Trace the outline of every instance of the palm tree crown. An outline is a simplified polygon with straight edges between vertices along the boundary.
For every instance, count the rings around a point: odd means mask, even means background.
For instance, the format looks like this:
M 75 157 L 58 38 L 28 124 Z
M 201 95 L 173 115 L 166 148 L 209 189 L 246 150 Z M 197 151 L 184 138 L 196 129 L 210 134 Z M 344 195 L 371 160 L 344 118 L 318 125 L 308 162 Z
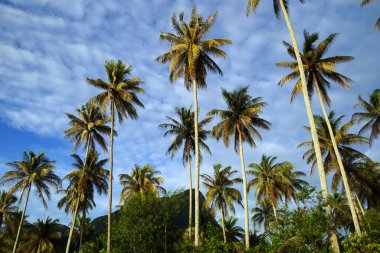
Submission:
M 128 66 L 120 60 L 116 62 L 111 60 L 106 62 L 105 67 L 107 78 L 107 82 L 100 79 L 94 79 L 86 78 L 88 84 L 104 91 L 91 99 L 89 101 L 100 105 L 102 112 L 105 113 L 107 106 L 113 104 L 115 107 L 119 122 L 121 122 L 128 117 L 132 119 L 137 119 L 138 115 L 134 105 L 137 105 L 143 108 L 144 106 L 138 98 L 137 94 L 144 93 L 144 89 L 139 86 L 143 83 L 140 78 L 136 77 L 129 78 L 133 69 L 132 65 Z
M 305 29 L 304 34 L 304 40 L 303 51 L 300 53 L 307 80 L 307 88 L 310 98 L 314 93 L 314 89 L 319 89 L 324 101 L 329 105 L 331 105 L 331 101 L 327 91 L 330 86 L 329 80 L 337 83 L 343 87 L 348 89 L 349 87 L 348 82 L 352 81 L 351 79 L 341 74 L 336 71 L 336 64 L 353 61 L 355 59 L 350 56 L 342 56 L 324 57 L 329 48 L 336 38 L 337 34 L 330 34 L 326 39 L 322 41 L 315 47 L 315 44 L 319 38 L 319 34 L 315 33 L 309 34 Z M 284 62 L 276 63 L 277 66 L 281 67 L 290 68 L 292 72 L 279 81 L 279 85 L 283 86 L 287 83 L 295 79 L 298 79 L 293 89 L 291 97 L 292 102 L 297 94 L 302 94 L 302 89 L 299 70 L 297 62 Z M 296 60 L 294 49 L 292 45 L 284 41 L 283 43 L 290 57 Z
M 229 92 L 222 88 L 222 94 L 227 106 L 227 110 L 215 109 L 211 110 L 208 114 L 210 116 L 220 115 L 221 120 L 212 130 L 212 134 L 218 141 L 221 137 L 226 146 L 229 146 L 230 142 L 230 136 L 234 136 L 234 148 L 236 152 L 238 152 L 239 142 L 239 132 L 242 136 L 242 142 L 246 142 L 251 146 L 256 146 L 254 139 L 255 137 L 261 140 L 261 136 L 257 128 L 261 128 L 269 130 L 271 124 L 267 121 L 259 117 L 259 114 L 262 113 L 262 108 L 268 104 L 263 102 L 261 97 L 252 98 L 248 93 L 248 86 Z
M 171 82 L 176 82 L 180 77 L 184 77 L 184 83 L 188 90 L 191 86 L 194 79 L 200 88 L 206 87 L 206 79 L 207 71 L 209 71 L 221 74 L 224 73 L 212 59 L 210 55 L 217 57 L 226 57 L 226 53 L 219 47 L 233 43 L 229 40 L 225 39 L 203 39 L 205 35 L 209 32 L 215 21 L 217 15 L 216 11 L 204 21 L 201 15 L 197 13 L 197 9 L 193 7 L 191 14 L 190 20 L 187 24 L 184 20 L 184 12 L 179 13 L 178 20 L 174 13 L 171 19 L 172 27 L 175 33 L 160 33 L 160 40 L 165 41 L 171 44 L 170 51 L 159 56 L 155 59 L 162 63 L 170 62 L 169 71 L 170 73 L 169 78 Z
M 380 89 L 376 89 L 369 97 L 368 101 L 364 100 L 361 96 L 358 97 L 359 103 L 355 106 L 362 110 L 362 112 L 358 112 L 353 114 L 353 120 L 360 122 L 366 122 L 359 132 L 359 135 L 368 130 L 371 129 L 370 140 L 372 145 L 373 140 L 377 138 L 380 132 Z
M 149 193 L 154 193 L 157 197 L 159 192 L 165 192 L 164 188 L 160 186 L 163 182 L 163 178 L 161 176 L 157 176 L 162 173 L 153 167 L 148 165 L 141 167 L 135 163 L 135 167 L 132 170 L 131 174 L 119 174 L 120 182 L 121 186 L 123 187 L 121 192 L 120 203 L 126 200 L 132 196 L 136 194 L 140 194 L 144 197 Z
M 175 136 L 173 140 L 167 151 L 167 154 L 170 154 L 172 158 L 176 154 L 183 144 L 183 153 L 182 160 L 184 164 L 194 155 L 195 151 L 195 146 L 194 117 L 194 113 L 191 109 L 187 109 L 182 107 L 183 108 L 176 108 L 176 114 L 179 118 L 177 119 L 170 117 L 166 117 L 170 123 L 159 124 L 159 127 L 163 129 L 168 129 L 163 136 L 171 135 Z M 198 123 L 199 139 L 199 144 L 202 149 L 211 155 L 211 152 L 205 141 L 210 134 L 210 131 L 204 129 L 204 126 L 210 122 L 212 118 L 208 117 Z
M 47 216 L 46 220 L 42 220 L 38 219 L 33 225 L 28 225 L 29 229 L 27 235 L 27 241 L 21 245 L 20 244 L 19 252 L 42 253 L 55 253 L 57 245 L 55 246 L 52 241 L 58 239 L 62 236 L 60 231 L 59 220 L 57 219 L 53 220 L 53 219 Z
M 74 143 L 73 151 L 76 151 L 77 147 L 83 142 L 85 142 L 84 149 L 89 147 L 93 150 L 95 150 L 95 143 L 98 143 L 103 150 L 107 151 L 106 141 L 102 135 L 109 136 L 111 130 L 109 126 L 105 125 L 109 120 L 104 117 L 101 112 L 99 106 L 88 103 L 87 104 L 76 110 L 79 117 L 68 113 L 65 113 L 70 120 L 69 124 L 70 128 L 64 132 L 66 137 L 71 137 L 70 141 Z
M 357 134 L 353 134 L 347 133 L 354 124 L 352 120 L 342 125 L 343 116 L 336 118 L 334 111 L 331 111 L 328 117 L 331 124 L 339 152 L 343 158 L 355 154 L 365 156 L 364 154 L 357 150 L 351 147 L 354 144 L 367 144 L 370 142 L 367 138 Z M 335 157 L 333 148 L 325 119 L 321 116 L 315 115 L 315 119 L 318 137 L 324 162 L 324 166 L 327 173 L 337 169 L 337 162 Z M 302 142 L 298 147 L 307 147 L 309 148 L 305 153 L 303 157 L 307 162 L 312 164 L 312 170 L 315 166 L 316 160 L 314 150 L 312 147 L 312 141 Z M 305 127 L 306 130 L 310 131 L 310 127 Z
M 23 160 L 12 162 L 5 164 L 12 169 L 6 172 L 0 180 L 1 184 L 5 184 L 14 183 L 14 185 L 9 189 L 8 194 L 12 194 L 17 191 L 21 190 L 20 202 L 23 198 L 26 190 L 33 185 L 36 192 L 39 197 L 42 201 L 45 208 L 47 208 L 46 198 L 49 199 L 51 198 L 50 187 L 48 186 L 52 186 L 57 189 L 60 184 L 61 180 L 54 172 L 54 165 L 55 161 L 52 161 L 47 158 L 44 153 L 38 153 L 37 156 L 34 152 L 30 151 L 28 152 L 24 152 L 23 156 Z

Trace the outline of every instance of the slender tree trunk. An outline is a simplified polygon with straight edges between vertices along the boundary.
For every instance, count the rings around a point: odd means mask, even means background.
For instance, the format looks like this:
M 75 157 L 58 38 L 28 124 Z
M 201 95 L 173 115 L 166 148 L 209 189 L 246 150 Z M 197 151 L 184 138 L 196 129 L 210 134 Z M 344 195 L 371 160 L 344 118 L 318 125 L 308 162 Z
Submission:
M 244 207 L 245 227 L 245 243 L 246 249 L 247 251 L 250 247 L 249 238 L 249 216 L 248 212 L 249 208 L 248 204 L 247 187 L 247 181 L 245 168 L 244 157 L 243 149 L 242 136 L 239 126 L 237 126 L 239 135 L 239 144 L 240 156 L 242 172 L 243 182 Z
M 199 232 L 200 222 L 200 217 L 199 196 L 199 177 L 200 173 L 199 158 L 199 153 L 198 132 L 198 109 L 197 88 L 197 83 L 195 77 L 193 81 L 194 101 L 194 119 L 195 141 L 195 246 L 197 247 L 200 245 L 199 240 L 199 236 L 200 230 Z
M 359 199 L 357 194 L 355 194 L 356 200 L 357 201 L 360 208 L 361 212 L 363 216 L 365 215 L 365 211 L 364 210 L 361 202 L 360 199 Z
M 277 210 L 273 202 L 272 201 L 272 206 L 274 214 L 275 220 L 276 225 L 278 223 Z
M 220 209 L 221 213 L 222 227 L 223 235 L 224 243 L 227 243 L 227 240 L 225 228 L 225 221 L 224 212 L 222 208 Z
M 192 236 L 192 230 L 191 232 L 192 224 L 192 176 L 191 165 L 190 156 L 188 153 L 187 155 L 189 174 L 189 241 L 191 244 Z
M 23 223 L 26 210 L 28 202 L 29 196 L 31 189 L 31 183 L 29 183 L 29 186 L 25 202 L 24 207 L 21 218 L 18 229 L 16 239 L 14 244 L 13 251 L 11 252 L 15 253 L 17 248 L 17 246 L 19 239 L 20 234 L 22 225 Z
M 83 243 L 84 232 L 86 219 L 86 205 L 84 209 L 82 212 L 82 217 L 81 221 L 80 234 L 79 249 L 80 251 L 81 246 Z
M 316 77 L 314 75 L 314 79 L 316 83 L 316 88 L 323 113 L 328 129 L 331 140 L 333 146 L 335 157 L 337 161 L 343 184 L 348 202 L 350 209 L 352 218 L 354 223 L 355 230 L 360 236 L 361 234 L 361 230 L 359 224 L 358 218 L 354 208 L 354 205 L 352 197 L 353 197 L 351 190 L 349 186 L 347 176 L 341 158 L 337 145 L 335 138 L 335 136 L 332 129 L 329 118 L 327 114 L 323 99 L 317 83 Z
M 77 194 L 79 194 L 78 197 L 75 207 L 73 215 L 70 229 L 67 243 L 66 248 L 66 253 L 69 253 L 71 242 L 76 220 L 78 213 L 79 206 L 81 194 L 81 190 L 78 185 L 78 190 Z M 89 154 L 90 142 L 90 138 L 88 138 L 86 144 L 86 153 L 84 162 L 84 166 L 82 169 L 82 177 L 81 181 L 83 179 L 85 167 L 87 164 L 87 159 Z
M 109 185 L 108 194 L 109 192 L 108 209 L 108 217 L 107 244 L 107 253 L 111 253 L 111 224 L 112 204 L 112 190 L 113 170 L 113 148 L 114 128 L 114 120 L 115 122 L 114 115 L 114 98 L 112 98 L 111 101 L 111 124 L 110 145 L 110 158 Z
M 317 166 L 319 174 L 321 186 L 322 194 L 324 201 L 328 201 L 328 189 L 327 184 L 320 147 L 316 129 L 308 93 L 306 79 L 303 65 L 299 51 L 298 45 L 294 31 L 292 26 L 286 9 L 283 0 L 280 0 L 280 4 L 288 29 L 290 34 L 294 49 L 299 69 L 302 87 L 302 91 L 311 132 L 317 162 Z M 333 252 L 336 253 L 340 252 L 338 240 L 336 234 L 332 231 L 330 231 L 330 242 Z M 329 220 L 331 216 L 331 209 L 328 205 L 326 208 L 326 213 Z

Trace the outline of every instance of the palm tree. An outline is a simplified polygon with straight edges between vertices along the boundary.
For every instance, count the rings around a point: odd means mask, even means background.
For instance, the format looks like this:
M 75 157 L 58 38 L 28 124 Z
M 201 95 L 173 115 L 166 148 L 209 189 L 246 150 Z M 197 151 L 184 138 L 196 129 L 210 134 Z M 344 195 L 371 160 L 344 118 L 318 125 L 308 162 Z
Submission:
M 195 152 L 195 143 L 194 120 L 194 113 L 191 108 L 187 109 L 183 107 L 181 108 L 176 108 L 176 114 L 179 119 L 175 119 L 168 116 L 166 117 L 169 123 L 160 124 L 159 127 L 166 130 L 164 137 L 168 135 L 173 135 L 174 139 L 166 152 L 173 158 L 174 156 L 183 145 L 183 151 L 182 160 L 184 167 L 187 162 L 189 173 L 189 231 L 191 231 L 192 223 L 192 180 L 191 159 Z M 198 123 L 198 136 L 199 146 L 205 151 L 211 155 L 211 152 L 205 141 L 210 134 L 210 131 L 204 130 L 204 126 L 210 122 L 211 118 L 208 117 Z M 189 233 L 189 241 L 191 241 L 191 233 Z M 202 157 L 200 153 L 200 160 Z
M 122 189 L 121 193 L 120 202 L 121 203 L 136 194 L 140 194 L 144 198 L 148 193 L 152 193 L 157 196 L 159 192 L 165 192 L 164 188 L 160 186 L 163 182 L 163 177 L 157 175 L 161 174 L 161 172 L 148 165 L 141 167 L 139 165 L 135 164 L 130 175 L 128 174 L 120 174 L 119 176 Z
M 18 208 L 14 205 L 17 201 L 17 197 L 14 195 L 10 195 L 5 191 L 1 191 L 0 194 L 0 232 L 1 230 L 4 219 L 7 225 L 8 224 L 13 225 L 13 222 L 12 217 L 17 210 Z
M 206 199 L 204 203 L 205 206 L 209 206 L 216 211 L 218 208 L 221 213 L 222 226 L 224 242 L 227 242 L 227 239 L 225 227 L 225 218 L 228 213 L 228 208 L 233 214 L 235 213 L 234 202 L 236 202 L 241 205 L 241 194 L 237 189 L 232 186 L 243 181 L 239 178 L 232 178 L 237 171 L 232 169 L 230 166 L 223 168 L 221 164 L 215 164 L 214 167 L 214 175 L 212 176 L 206 174 L 202 174 L 203 182 L 204 187 L 209 191 L 206 194 Z
M 71 142 L 74 142 L 73 153 L 77 150 L 78 146 L 84 142 L 84 148 L 86 149 L 85 160 L 85 164 L 89 153 L 90 149 L 95 150 L 96 143 L 105 151 L 107 151 L 107 147 L 106 142 L 103 136 L 104 135 L 110 136 L 111 128 L 105 124 L 109 121 L 101 112 L 99 106 L 90 103 L 86 103 L 86 104 L 77 110 L 78 117 L 74 115 L 66 113 L 67 117 L 71 120 L 69 122 L 70 128 L 64 132 L 66 137 L 71 137 Z M 71 225 L 66 248 L 66 253 L 68 253 L 70 247 L 74 226 L 73 228 L 73 223 L 76 219 L 80 202 L 76 201 L 76 206 L 74 209 L 72 220 L 72 225 Z
M 125 118 L 138 119 L 138 114 L 135 105 L 145 108 L 137 96 L 140 93 L 144 93 L 144 89 L 140 87 L 143 83 L 139 77 L 128 78 L 131 74 L 133 67 L 125 65 L 120 59 L 116 62 L 111 60 L 106 62 L 105 66 L 107 81 L 103 81 L 102 79 L 94 79 L 86 78 L 88 84 L 104 91 L 89 100 L 93 103 L 99 104 L 104 115 L 109 104 L 110 107 L 111 121 L 110 146 L 109 150 L 110 152 L 110 160 L 109 158 L 110 165 L 108 191 L 109 196 L 108 205 L 108 216 L 107 249 L 107 253 L 111 253 L 111 224 L 112 202 L 112 189 L 113 167 L 113 151 L 114 131 L 115 115 L 116 113 L 120 124 Z
M 19 252 L 40 253 L 56 253 L 55 247 L 52 241 L 61 238 L 60 228 L 58 222 L 60 221 L 57 219 L 53 220 L 52 218 L 48 217 L 44 220 L 37 219 L 37 222 L 32 225 L 29 225 L 29 230 L 27 234 L 27 241 L 20 246 Z
M 352 61 L 354 58 L 350 56 L 338 56 L 323 58 L 328 49 L 338 34 L 331 34 L 316 47 L 315 44 L 319 37 L 319 33 L 314 33 L 310 34 L 304 31 L 304 37 L 305 41 L 301 55 L 303 64 L 305 68 L 305 72 L 308 84 L 308 93 L 311 98 L 314 92 L 314 87 L 317 92 L 327 126 L 337 163 L 342 176 L 344 186 L 351 212 L 353 221 L 355 225 L 355 229 L 359 234 L 361 233 L 358 218 L 355 212 L 350 190 L 348 185 L 346 173 L 342 161 L 334 136 L 325 106 L 326 102 L 330 107 L 331 103 L 327 90 L 330 86 L 329 79 L 348 89 L 349 87 L 347 82 L 351 82 L 352 80 L 336 71 L 335 65 L 339 63 Z M 293 72 L 282 79 L 279 83 L 280 85 L 284 85 L 291 80 L 299 77 L 299 72 L 297 62 L 280 62 L 275 65 L 292 69 Z M 301 92 L 300 81 L 299 79 L 293 89 L 291 100 L 294 100 L 296 94 Z M 294 49 L 289 43 L 284 42 L 289 55 L 294 59 Z
M 308 94 L 307 83 L 303 64 L 294 30 L 289 17 L 288 12 L 288 0 L 273 0 L 275 14 L 278 19 L 280 18 L 280 8 L 285 20 L 287 25 L 294 49 L 295 54 L 300 74 L 301 86 L 303 94 Z M 325 202 L 328 200 L 328 189 L 326 177 L 323 166 L 322 153 L 321 155 L 314 119 L 309 96 L 303 96 L 308 119 L 315 150 L 317 159 L 317 165 L 320 179 L 321 187 L 323 198 Z M 338 240 L 336 234 L 332 231 L 330 231 L 330 240 L 332 248 L 335 253 L 340 252 Z M 260 2 L 260 0 L 248 0 L 246 15 L 248 15 L 251 9 L 254 14 Z M 327 216 L 330 216 L 331 210 L 327 205 L 326 212 Z M 300 0 L 301 4 L 305 0 Z
M 272 205 L 269 199 L 263 199 L 262 201 L 258 201 L 256 207 L 252 209 L 253 216 L 252 217 L 252 221 L 259 226 L 263 226 L 265 232 L 268 232 L 269 224 L 274 218 L 274 214 Z
M 82 160 L 78 155 L 74 154 L 72 156 L 74 160 L 73 167 L 77 168 L 63 178 L 68 180 L 69 184 L 66 190 L 66 195 L 58 203 L 58 207 L 61 208 L 65 206 L 66 213 L 73 212 L 74 216 L 78 210 L 81 210 L 83 219 L 85 219 L 88 209 L 92 209 L 95 204 L 93 200 L 95 190 L 99 194 L 106 194 L 108 185 L 107 178 L 109 175 L 109 171 L 103 168 L 108 163 L 108 159 L 99 160 L 99 152 L 92 150 L 90 150 L 84 162 Z M 71 226 L 69 237 L 70 242 L 75 225 L 75 221 Z M 69 252 L 69 246 L 65 251 Z M 81 232 L 85 229 L 82 227 Z
M 248 86 L 234 90 L 231 92 L 222 89 L 222 94 L 227 106 L 227 110 L 215 109 L 211 110 L 208 114 L 210 116 L 219 116 L 221 120 L 212 130 L 212 134 L 217 140 L 222 139 L 226 147 L 228 147 L 230 143 L 230 137 L 234 135 L 234 149 L 237 154 L 239 148 L 243 182 L 244 205 L 245 217 L 245 245 L 248 250 L 249 246 L 249 222 L 248 209 L 247 182 L 245 169 L 243 147 L 243 142 L 245 142 L 252 147 L 256 146 L 254 139 L 254 137 L 261 140 L 261 136 L 258 131 L 258 128 L 269 130 L 271 124 L 258 116 L 262 113 L 262 109 L 266 104 L 261 97 L 252 98 L 248 93 Z
M 380 132 L 380 89 L 376 89 L 369 97 L 368 101 L 364 100 L 361 96 L 358 97 L 359 103 L 355 106 L 362 110 L 362 112 L 358 112 L 353 114 L 353 120 L 360 122 L 366 122 L 359 132 L 359 135 L 368 130 L 371 129 L 370 144 L 372 144 L 373 140 L 377 138 Z
M 276 222 L 277 222 L 277 215 L 278 201 L 285 197 L 285 201 L 289 201 L 291 198 L 296 199 L 296 191 L 301 189 L 305 182 L 296 177 L 305 176 L 304 173 L 297 171 L 292 173 L 293 165 L 289 162 L 276 163 L 277 157 L 263 155 L 260 164 L 254 163 L 248 165 L 251 169 L 247 173 L 252 175 L 255 177 L 248 182 L 248 191 L 251 187 L 255 187 L 255 196 L 258 201 L 263 201 L 267 199 L 271 204 Z
M 368 4 L 374 1 L 372 0 L 361 0 L 361 7 L 363 7 Z M 376 25 L 375 23 L 375 28 L 378 30 L 380 30 L 380 16 L 377 20 Z
M 197 88 L 206 88 L 206 82 L 207 70 L 222 75 L 223 72 L 210 56 L 226 58 L 226 54 L 221 48 L 221 46 L 233 43 L 226 39 L 204 39 L 204 36 L 209 32 L 215 21 L 217 15 L 216 11 L 205 20 L 201 15 L 197 13 L 197 9 L 193 6 L 190 19 L 188 23 L 184 22 L 184 12 L 179 13 L 179 20 L 174 13 L 171 19 L 171 24 L 175 34 L 171 33 L 160 33 L 160 40 L 167 41 L 171 46 L 170 51 L 159 56 L 155 59 L 162 63 L 170 62 L 169 69 L 169 81 L 174 82 L 183 76 L 185 88 L 189 89 L 193 86 L 194 107 L 195 163 L 195 246 L 199 247 L 199 221 L 200 217 L 199 210 L 199 177 L 200 173 L 199 164 L 200 163 L 199 150 L 198 103 L 197 92 Z
M 14 183 L 12 187 L 9 189 L 8 194 L 11 195 L 17 191 L 21 190 L 20 201 L 24 198 L 26 191 L 26 197 L 21 219 L 19 224 L 16 238 L 13 249 L 13 253 L 17 252 L 16 251 L 21 229 L 23 223 L 31 189 L 34 186 L 35 191 L 41 200 L 45 208 L 47 208 L 46 198 L 50 200 L 51 196 L 50 191 L 50 187 L 58 188 L 61 182 L 60 178 L 54 173 L 55 162 L 48 159 L 44 153 L 39 152 L 37 155 L 31 151 L 28 152 L 24 151 L 22 160 L 12 162 L 5 164 L 12 169 L 5 173 L 0 180 L 0 185 Z
M 236 242 L 244 238 L 244 229 L 241 227 L 237 225 L 238 219 L 231 216 L 230 216 L 224 221 L 225 231 L 228 243 L 229 242 Z

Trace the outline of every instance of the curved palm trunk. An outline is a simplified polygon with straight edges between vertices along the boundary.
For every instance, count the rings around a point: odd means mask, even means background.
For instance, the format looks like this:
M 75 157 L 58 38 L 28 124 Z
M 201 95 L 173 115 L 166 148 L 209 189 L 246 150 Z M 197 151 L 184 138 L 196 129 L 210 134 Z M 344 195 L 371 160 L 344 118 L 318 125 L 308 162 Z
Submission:
M 222 208 L 220 209 L 221 213 L 222 224 L 223 238 L 225 243 L 227 243 L 227 240 L 225 228 L 225 221 L 224 212 Z
M 365 211 L 364 210 L 361 202 L 360 199 L 359 199 L 357 194 L 355 194 L 356 200 L 357 201 L 360 208 L 361 212 L 363 216 L 365 215 Z
M 193 81 L 194 101 L 194 119 L 195 141 L 195 246 L 198 247 L 199 245 L 199 229 L 200 217 L 199 198 L 199 177 L 200 173 L 199 162 L 199 153 L 198 132 L 198 108 L 197 89 L 197 85 L 195 77 Z
M 335 157 L 337 161 L 343 184 L 346 195 L 350 209 L 352 218 L 354 223 L 355 231 L 360 235 L 361 235 L 361 231 L 358 219 L 357 214 L 355 211 L 355 209 L 353 201 L 353 196 L 351 192 L 351 190 L 349 186 L 347 176 L 341 158 L 337 145 L 335 138 L 335 136 L 332 129 L 329 118 L 327 114 L 323 99 L 317 83 L 316 88 L 323 113 L 328 129 L 331 140 L 333 146 Z M 314 80 L 317 81 L 315 77 L 314 75 Z
M 22 225 L 23 223 L 26 210 L 28 202 L 29 196 L 31 189 L 31 184 L 29 184 L 29 188 L 27 193 L 27 197 L 26 198 L 24 207 L 21 218 L 18 229 L 16 239 L 14 244 L 13 251 L 11 252 L 15 253 L 17 248 L 17 246 L 19 239 L 20 234 Z
M 70 229 L 67 244 L 65 253 L 69 253 L 71 242 L 76 220 L 78 213 L 79 206 L 80 200 L 80 195 L 79 195 L 76 203 L 73 215 Z M 85 166 L 86 166 L 88 154 L 89 154 L 90 140 L 90 138 L 89 137 L 86 143 L 86 153 L 84 162 L 84 166 Z M 84 171 L 84 167 L 82 168 L 82 174 Z M 78 193 L 80 189 L 78 187 Z
M 274 214 L 276 225 L 278 223 L 277 210 L 273 202 L 272 201 L 272 206 Z
M 283 0 L 279 0 L 281 8 L 283 14 L 290 34 L 294 49 L 300 73 L 301 82 L 302 86 L 302 91 L 308 118 L 312 136 L 314 149 L 316 154 L 317 166 L 319 174 L 321 186 L 322 194 L 324 201 L 327 201 L 328 197 L 328 189 L 327 184 L 320 147 L 316 129 L 314 120 L 307 88 L 306 79 L 304 69 L 299 51 L 298 45 L 294 31 L 284 4 Z M 336 253 L 340 252 L 338 240 L 336 234 L 332 231 L 330 231 L 330 242 L 333 252 Z M 326 208 L 326 212 L 328 219 L 330 219 L 331 213 L 331 209 L 328 205 Z
M 107 227 L 108 225 L 107 234 L 107 253 L 111 253 L 111 224 L 112 204 L 112 188 L 113 160 L 113 148 L 114 128 L 114 120 L 115 122 L 114 115 L 114 98 L 112 98 L 111 101 L 111 124 L 110 145 L 110 157 L 109 186 L 108 191 L 109 195 L 108 206 L 108 222 Z
M 192 225 L 192 176 L 191 165 L 190 156 L 188 153 L 187 158 L 188 162 L 189 176 L 189 241 L 191 244 L 192 233 L 191 229 Z
M 245 168 L 244 157 L 242 140 L 242 136 L 238 125 L 239 141 L 239 147 L 241 164 L 243 181 L 243 190 L 244 200 L 244 204 L 245 230 L 245 243 L 246 249 L 247 251 L 250 247 L 249 238 L 249 216 L 248 212 L 249 208 L 248 204 L 247 187 L 247 181 Z

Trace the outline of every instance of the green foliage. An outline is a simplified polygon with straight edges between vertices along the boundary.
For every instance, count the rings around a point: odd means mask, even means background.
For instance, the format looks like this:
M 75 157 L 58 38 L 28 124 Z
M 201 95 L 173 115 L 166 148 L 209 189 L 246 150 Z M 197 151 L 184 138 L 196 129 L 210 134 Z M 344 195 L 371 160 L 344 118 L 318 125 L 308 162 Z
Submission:
M 158 198 L 152 194 L 148 194 L 143 197 L 141 195 L 137 194 L 127 200 L 121 210 L 119 220 L 113 224 L 112 229 L 112 252 L 116 253 L 135 252 L 164 252 L 165 242 L 172 242 L 171 238 L 173 235 L 170 229 L 171 219 L 179 210 L 178 199 L 173 195 L 169 195 L 162 198 Z M 168 249 L 172 247 L 172 245 L 165 245 Z

